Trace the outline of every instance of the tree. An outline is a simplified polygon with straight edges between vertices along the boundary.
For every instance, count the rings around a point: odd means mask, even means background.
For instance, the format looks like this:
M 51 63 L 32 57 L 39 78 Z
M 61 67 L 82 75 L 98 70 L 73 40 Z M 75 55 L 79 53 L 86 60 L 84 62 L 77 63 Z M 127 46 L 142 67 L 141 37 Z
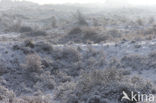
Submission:
M 88 24 L 86 20 L 80 11 L 78 10 L 76 14 L 77 23 L 80 25 L 88 25 Z
M 57 21 L 55 16 L 53 16 L 52 19 L 52 28 L 57 28 Z

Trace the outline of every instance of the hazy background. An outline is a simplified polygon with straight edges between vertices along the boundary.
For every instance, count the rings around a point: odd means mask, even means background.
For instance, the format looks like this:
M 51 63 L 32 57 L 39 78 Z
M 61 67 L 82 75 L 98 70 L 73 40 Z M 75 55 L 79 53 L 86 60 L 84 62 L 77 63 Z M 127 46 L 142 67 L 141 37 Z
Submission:
M 48 3 L 54 4 L 69 3 L 105 3 L 106 0 L 26 0 L 28 1 L 37 2 L 35 3 L 44 4 L 50 4 Z M 128 3 L 134 5 L 151 5 L 156 4 L 156 0 L 127 0 Z M 124 1 L 125 3 L 125 0 L 114 0 L 115 2 L 119 2 L 119 3 Z

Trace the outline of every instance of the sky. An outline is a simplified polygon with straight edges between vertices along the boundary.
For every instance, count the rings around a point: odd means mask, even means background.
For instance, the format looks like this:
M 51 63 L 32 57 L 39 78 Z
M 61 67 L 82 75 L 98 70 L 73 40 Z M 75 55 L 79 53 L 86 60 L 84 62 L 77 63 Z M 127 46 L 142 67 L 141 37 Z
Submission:
M 104 0 L 26 0 L 28 1 L 37 2 L 35 3 L 44 4 L 54 4 L 69 3 L 103 3 L 106 1 Z M 128 0 L 129 4 L 138 5 L 151 5 L 156 4 L 156 0 Z M 114 0 L 117 1 L 121 1 L 119 2 L 124 1 L 126 0 L 124 0 Z

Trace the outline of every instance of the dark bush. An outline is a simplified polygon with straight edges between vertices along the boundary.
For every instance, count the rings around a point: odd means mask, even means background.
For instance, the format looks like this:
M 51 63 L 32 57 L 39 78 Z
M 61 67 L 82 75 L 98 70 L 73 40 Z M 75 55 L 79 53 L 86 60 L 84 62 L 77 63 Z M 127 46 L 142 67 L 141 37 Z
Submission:
M 31 40 L 26 40 L 25 43 L 26 48 L 27 47 L 34 48 L 35 45 L 34 44 Z
M 33 31 L 31 27 L 25 26 L 24 26 L 20 28 L 19 32 L 23 33 L 26 32 L 32 32 Z
M 44 31 L 38 30 L 39 31 L 33 31 L 26 34 L 29 36 L 46 36 L 48 34 Z
M 82 32 L 81 28 L 77 27 L 75 28 L 74 28 L 68 33 L 71 34 L 78 34 Z
M 43 51 L 47 53 L 51 53 L 53 51 L 53 47 L 48 43 L 43 42 L 39 42 L 35 44 L 35 48 L 37 52 Z
M 75 16 L 77 20 L 77 24 L 81 26 L 88 26 L 88 24 L 85 18 L 82 13 L 78 10 L 76 14 L 75 15 Z

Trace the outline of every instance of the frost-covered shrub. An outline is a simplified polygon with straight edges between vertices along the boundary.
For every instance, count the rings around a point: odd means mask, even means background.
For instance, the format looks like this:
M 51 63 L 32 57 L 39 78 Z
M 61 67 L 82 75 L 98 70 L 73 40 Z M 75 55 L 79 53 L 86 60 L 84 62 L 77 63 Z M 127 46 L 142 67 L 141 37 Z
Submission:
M 74 28 L 65 36 L 61 39 L 63 42 L 74 41 L 72 42 L 81 43 L 87 43 L 89 41 L 96 43 L 100 43 L 101 41 L 105 41 L 107 39 L 105 35 L 99 33 L 99 32 L 96 27 L 92 27 L 84 26 L 82 27 L 78 27 Z
M 115 29 L 111 29 L 107 31 L 107 34 L 113 37 L 114 38 L 120 38 L 121 36 L 121 34 L 119 30 Z
M 79 61 L 81 57 L 80 53 L 76 48 L 70 47 L 66 47 L 64 48 L 58 49 L 54 51 L 53 57 L 56 59 L 63 60 L 67 62 L 75 62 Z
M 146 64 L 148 63 L 146 57 L 138 55 L 129 55 L 125 56 L 121 59 L 121 63 L 126 67 L 130 67 L 134 70 L 138 70 L 147 69 L 147 65 Z
M 73 94 L 75 87 L 76 89 L 76 83 L 74 82 L 64 82 L 66 83 L 62 83 L 62 85 L 57 86 L 55 92 L 55 99 L 61 101 L 63 103 L 67 103 L 67 99 L 69 99 L 68 95 L 69 96 L 72 92 Z M 79 103 L 77 102 L 72 102 L 75 103 Z
M 7 33 L 8 32 L 19 32 L 20 29 L 22 25 L 21 22 L 21 20 L 17 19 L 19 20 L 12 20 L 11 15 L 8 19 L 11 23 L 8 22 L 5 24 L 9 26 L 6 28 Z
M 32 31 L 25 34 L 28 36 L 33 36 L 31 37 L 40 36 L 46 36 L 48 34 L 44 31 L 40 30 L 34 30 L 36 31 Z
M 7 73 L 8 70 L 7 69 L 6 64 L 2 61 L 0 61 L 0 76 L 6 73 Z
M 55 80 L 59 82 L 60 83 L 70 82 L 72 80 L 72 76 L 66 75 L 68 74 L 62 71 L 58 71 L 55 76 Z
M 31 27 L 26 26 L 22 26 L 21 28 L 20 26 L 19 32 L 23 33 L 26 32 L 32 32 L 33 31 Z
M 54 89 L 55 85 L 55 80 L 54 76 L 51 75 L 50 72 L 46 71 L 46 72 L 41 74 L 39 77 L 39 79 L 34 86 L 35 89 L 45 91 L 49 91 L 53 89 Z
M 0 102 L 3 103 L 12 103 L 13 99 L 15 96 L 14 92 L 13 91 L 9 91 L 8 89 L 3 86 L 0 86 Z
M 31 54 L 34 53 L 33 49 L 35 45 L 33 41 L 31 40 L 25 40 L 23 44 L 22 42 L 22 45 L 17 45 L 19 44 L 13 45 L 12 49 L 15 50 L 19 50 L 23 52 L 23 53 L 27 55 L 27 54 Z
M 84 34 L 84 39 L 88 39 L 87 38 L 89 39 L 90 37 L 91 40 L 96 37 L 97 33 L 96 30 L 97 32 L 96 28 L 91 27 L 93 28 L 89 27 L 83 27 L 82 30 Z
M 42 61 L 42 66 L 43 64 L 44 68 L 49 68 L 50 66 L 50 69 L 53 65 L 53 60 L 46 58 L 45 57 Z
M 54 73 L 55 75 L 56 71 L 63 71 L 69 75 L 74 75 L 72 76 L 79 74 L 79 69 L 80 71 L 79 64 L 80 60 L 81 62 L 81 54 L 76 48 L 70 47 L 66 46 L 68 47 L 62 48 L 60 48 L 54 49 L 54 52 L 52 52 L 53 61 L 54 61 L 52 65 L 53 69 L 52 68 L 52 73 Z
M 118 103 L 122 102 L 121 101 L 122 93 L 124 91 L 128 93 L 130 93 L 130 91 L 145 93 L 151 93 L 153 88 L 151 83 L 150 82 L 146 82 L 142 79 L 134 77 L 132 78 L 127 77 L 123 75 L 122 71 L 114 69 L 108 69 L 104 70 L 94 70 L 89 72 L 85 72 L 80 75 L 79 81 L 71 82 L 67 84 L 66 83 L 61 86 L 57 88 L 56 96 L 57 100 L 58 98 L 62 100 L 62 103 L 104 103 L 110 102 L 114 100 L 119 102 Z
M 35 48 L 37 52 L 42 52 L 40 51 L 48 53 L 52 53 L 53 49 L 52 45 L 50 43 L 44 42 L 39 42 L 35 44 Z
M 33 48 L 27 47 L 20 47 L 20 50 L 26 55 L 28 55 L 33 53 L 35 52 L 31 49 Z
M 104 87 L 105 86 L 110 83 L 120 81 L 122 78 L 122 74 L 118 71 L 114 69 L 109 69 L 105 70 L 94 70 L 91 72 L 82 74 L 82 78 L 81 76 L 82 81 L 80 81 L 80 86 L 78 87 L 82 87 L 83 85 L 82 91 L 88 91 L 93 87 L 97 85 L 101 85 L 101 83 Z
M 89 48 L 91 49 L 87 48 L 83 53 L 81 50 L 81 48 L 76 48 L 68 46 L 61 48 L 54 48 L 54 50 L 51 55 L 52 55 L 53 59 L 53 63 L 51 63 L 51 68 L 52 66 L 51 72 L 55 74 L 55 73 L 59 71 L 59 72 L 62 71 L 66 73 L 67 73 L 68 76 L 78 76 L 81 70 L 90 70 L 96 68 L 101 68 L 105 67 L 105 63 L 106 64 L 104 52 L 102 51 L 97 50 L 91 47 Z
M 29 40 L 26 40 L 24 43 L 26 47 L 34 48 L 34 44 L 33 41 Z
M 69 33 L 69 35 L 74 35 L 74 34 L 78 35 L 78 34 L 82 33 L 82 31 L 80 27 L 74 27 L 74 29 L 73 27 Z
M 152 51 L 154 52 L 151 52 L 148 56 L 150 59 L 155 60 L 156 60 L 156 51 Z
M 82 34 L 83 32 L 82 36 L 84 41 L 86 42 L 88 40 L 93 41 L 95 43 L 100 43 L 101 41 L 105 41 L 105 39 L 104 35 L 100 34 L 97 29 L 96 27 L 84 27 L 80 28 L 82 29 Z
M 155 23 L 155 19 L 152 17 L 150 17 L 148 21 L 148 22 L 150 25 Z
M 40 95 L 38 96 L 27 96 L 19 98 L 13 99 L 15 100 L 11 103 L 51 103 L 50 98 L 50 96 L 45 95 L 47 96 L 44 95 Z M 8 103 L 9 103 L 9 102 L 8 101 Z
M 153 24 L 152 27 L 145 28 L 144 31 L 144 36 L 149 36 L 147 35 L 151 36 L 149 35 L 154 36 L 155 33 L 156 35 L 156 25 Z
M 83 53 L 83 58 L 81 64 L 82 62 L 81 67 L 81 68 L 85 69 L 86 71 L 86 69 L 90 70 L 91 69 L 100 68 L 100 69 L 106 66 L 105 64 L 106 64 L 105 58 L 105 54 L 104 51 L 95 49 L 95 48 L 88 46 L 88 48 L 84 54 Z
M 47 91 L 52 90 L 55 86 L 55 79 L 53 75 L 52 77 L 50 70 L 49 71 L 47 70 L 43 71 L 43 64 L 41 59 L 40 56 L 39 56 L 36 54 L 29 54 L 31 55 L 27 55 L 26 60 L 26 64 L 23 65 L 23 66 L 25 69 L 25 73 L 24 78 L 25 78 L 31 83 L 29 83 L 31 87 L 35 90 L 40 90 L 44 92 Z
M 26 63 L 24 65 L 25 69 L 29 72 L 40 72 L 42 69 L 42 64 L 40 56 L 36 54 L 30 54 L 26 56 Z
M 143 26 L 144 24 L 143 20 L 140 18 L 136 20 L 136 21 L 139 26 Z
M 138 70 L 138 71 L 142 70 L 146 70 L 153 69 L 156 67 L 156 61 L 155 63 L 156 57 L 156 53 L 154 52 L 149 53 L 151 54 L 144 56 L 146 55 L 130 55 L 124 56 L 121 60 L 122 65 L 126 68 L 126 67 L 130 67 L 134 70 Z
M 52 27 L 53 28 L 57 28 L 57 21 L 55 16 L 53 16 L 52 19 L 52 25 L 51 23 Z

